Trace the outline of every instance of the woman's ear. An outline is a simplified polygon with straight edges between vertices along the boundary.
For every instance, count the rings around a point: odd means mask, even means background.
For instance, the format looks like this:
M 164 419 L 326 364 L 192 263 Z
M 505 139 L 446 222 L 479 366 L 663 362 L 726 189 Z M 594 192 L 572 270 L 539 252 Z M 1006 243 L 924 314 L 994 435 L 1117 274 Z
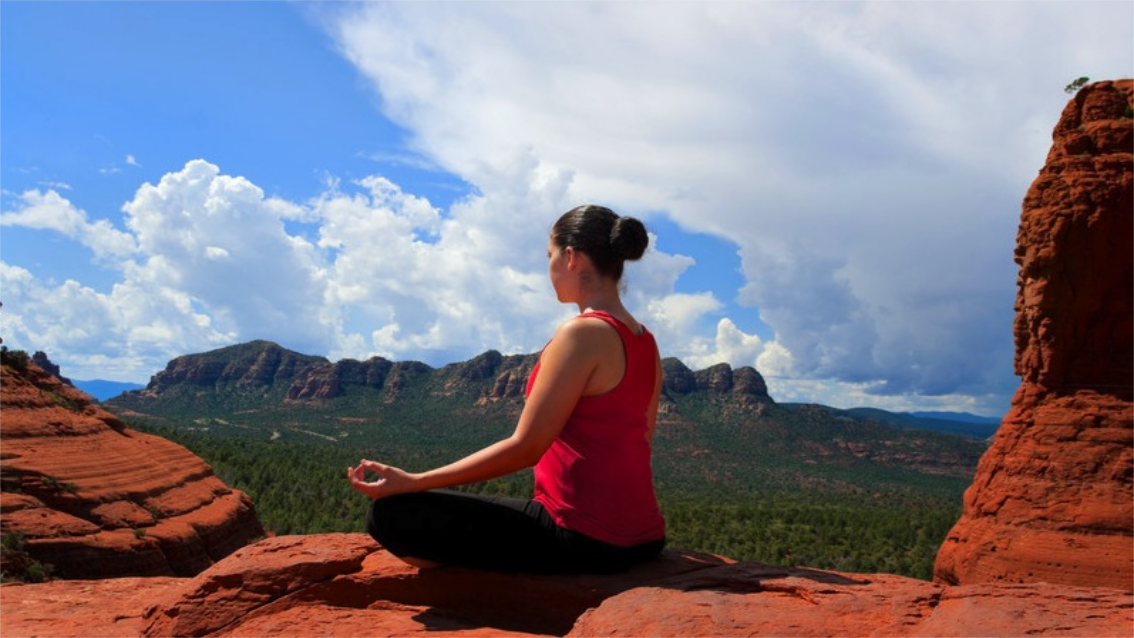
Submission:
M 564 249 L 567 260 L 567 267 L 569 271 L 578 272 L 584 270 L 591 262 L 588 254 L 571 247 L 567 247 Z
M 572 247 L 569 246 L 562 249 L 567 260 L 567 268 L 570 270 L 577 270 L 581 265 L 580 254 Z

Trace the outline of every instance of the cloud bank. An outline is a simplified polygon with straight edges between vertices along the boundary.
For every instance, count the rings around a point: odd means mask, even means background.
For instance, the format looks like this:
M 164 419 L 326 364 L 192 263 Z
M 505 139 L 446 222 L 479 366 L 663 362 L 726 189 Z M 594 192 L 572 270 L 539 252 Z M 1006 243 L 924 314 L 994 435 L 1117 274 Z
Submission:
M 444 364 L 494 348 L 507 353 L 536 351 L 572 309 L 556 305 L 544 270 L 546 233 L 559 213 L 585 201 L 599 202 L 646 220 L 668 218 L 692 232 L 712 234 L 735 244 L 746 283 L 733 293 L 675 290 L 694 260 L 654 250 L 628 270 L 630 308 L 657 334 L 665 356 L 678 356 L 692 366 L 757 365 L 777 399 L 909 409 L 1003 410 L 1013 389 L 1011 326 L 1016 272 L 1012 252 L 1022 196 L 1043 162 L 1068 81 L 1083 74 L 1107 78 L 1131 76 L 1131 5 L 1107 2 L 1049 3 L 366 3 L 308 8 L 379 98 L 383 114 L 410 133 L 406 157 L 457 176 L 473 189 L 445 210 L 378 174 L 345 184 L 330 178 L 323 191 L 303 202 L 267 197 L 258 185 L 204 159 L 173 168 L 156 184 L 143 184 L 123 209 L 123 228 L 91 218 L 55 190 L 27 190 L 0 217 L 0 224 L 59 234 L 91 251 L 97 263 L 118 273 L 118 282 L 102 291 L 75 281 L 42 281 L 18 266 L 2 263 L 5 342 L 69 354 L 68 375 L 143 380 L 174 356 L 258 337 L 332 358 L 380 356 Z M 772 329 L 764 338 L 737 328 L 755 319 Z M 711 332 L 697 332 L 698 321 L 724 313 Z
M 532 182 L 532 176 L 502 175 L 503 189 L 468 197 L 443 214 L 424 199 L 404 191 L 384 177 L 373 176 L 347 184 L 331 181 L 320 195 L 301 203 L 270 197 L 248 179 L 227 175 L 206 160 L 194 160 L 154 184 L 144 184 L 123 208 L 124 230 L 113 229 L 105 219 L 94 222 L 55 190 L 24 192 L 13 209 L 0 214 L 0 224 L 56 232 L 86 247 L 121 279 L 105 292 L 70 279 L 60 284 L 38 280 L 25 268 L 3 264 L 5 338 L 9 343 L 70 354 L 68 374 L 138 378 L 137 366 L 146 366 L 147 377 L 174 356 L 257 338 L 268 338 L 302 352 L 363 359 L 373 355 L 422 360 L 438 365 L 465 359 L 491 348 L 510 353 L 537 351 L 571 310 L 556 303 L 546 273 L 546 234 L 564 206 L 566 175 Z M 633 298 L 658 302 L 668 309 L 655 331 L 675 340 L 699 314 L 702 303 L 672 293 L 674 282 L 689 264 L 689 259 L 652 251 L 628 275 L 636 280 Z M 510 170 L 531 171 L 531 161 L 519 157 Z M 94 353 L 123 352 L 118 363 Z
M 1007 395 L 1012 389 L 1010 330 L 1015 269 L 1011 259 L 1021 197 L 1043 161 L 1064 96 L 1058 89 L 1085 69 L 1115 77 L 1130 75 L 1130 7 L 1103 3 L 583 3 L 540 4 L 363 5 L 332 17 L 329 28 L 346 56 L 371 80 L 387 115 L 413 132 L 416 150 L 474 184 L 493 179 L 518 151 L 531 155 L 537 175 L 571 172 L 571 194 L 611 202 L 630 213 L 670 215 L 684 227 L 729 238 L 738 245 L 747 282 L 736 300 L 775 330 L 775 348 L 768 349 L 723 320 L 710 350 L 738 364 L 763 356 L 764 370 L 783 381 L 826 380 L 877 395 Z M 658 301 L 654 318 L 681 328 L 690 325 Z M 703 311 L 713 300 L 691 298 L 685 312 Z

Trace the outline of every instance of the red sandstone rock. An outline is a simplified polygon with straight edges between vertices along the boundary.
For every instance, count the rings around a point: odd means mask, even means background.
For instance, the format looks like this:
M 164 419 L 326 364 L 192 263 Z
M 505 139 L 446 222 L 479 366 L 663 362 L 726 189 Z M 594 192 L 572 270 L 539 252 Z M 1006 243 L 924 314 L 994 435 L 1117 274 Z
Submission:
M 145 614 L 150 620 L 146 636 L 257 635 L 331 635 L 348 636 L 399 635 L 441 631 L 451 635 L 562 635 L 569 631 L 579 615 L 612 594 L 656 579 L 731 562 L 715 556 L 671 552 L 665 558 L 630 574 L 611 576 L 544 576 L 500 574 L 452 568 L 418 572 L 382 550 L 365 534 L 329 534 L 325 535 L 276 537 L 243 549 L 166 596 Z
M 952 584 L 991 582 L 1046 582 L 1134 589 L 1134 316 L 1134 120 L 1125 115 L 1133 104 L 1134 80 L 1090 84 L 1075 96 L 1062 114 L 1047 161 L 1024 200 L 1015 259 L 1020 265 L 1015 327 L 1016 371 L 1023 381 L 993 443 L 978 465 L 973 485 L 966 491 L 963 515 L 942 546 L 935 567 L 935 579 Z
M 580 618 L 568 636 L 652 636 L 656 637 L 805 636 L 1128 636 L 1134 624 L 1130 594 L 1101 588 L 1072 588 L 1042 584 L 1020 585 L 984 585 L 949 587 L 898 576 L 843 574 L 802 569 L 782 569 L 742 563 L 732 568 L 721 568 L 637 589 L 612 597 Z
M 0 464 L 3 490 L 0 494 L 0 531 L 23 534 L 25 551 L 34 559 L 52 566 L 55 576 L 66 578 L 96 578 L 157 575 L 194 575 L 264 532 L 246 495 L 223 484 L 204 461 L 184 448 L 162 438 L 129 430 L 113 415 L 91 404 L 87 396 L 31 363 L 24 371 L 5 367 L 0 378 L 0 434 L 4 438 Z
M 140 636 L 145 624 L 143 614 L 155 596 L 184 583 L 185 578 L 167 577 L 130 577 L 88 581 L 62 580 L 36 584 L 7 583 L 0 586 L 0 634 L 8 638 L 28 637 L 47 638 L 119 638 L 127 636 Z
M 452 568 L 420 571 L 401 563 L 360 533 L 277 537 L 243 548 L 194 578 L 138 578 L 95 581 L 59 581 L 38 585 L 0 586 L 0 634 L 7 636 L 353 636 L 781 636 L 873 635 L 878 636 L 1129 636 L 1134 626 L 1134 594 L 1107 588 L 1080 588 L 1042 584 L 986 584 L 954 587 L 897 576 L 852 574 L 734 562 L 711 555 L 667 551 L 661 559 L 624 574 L 605 576 L 545 576 L 497 574 Z

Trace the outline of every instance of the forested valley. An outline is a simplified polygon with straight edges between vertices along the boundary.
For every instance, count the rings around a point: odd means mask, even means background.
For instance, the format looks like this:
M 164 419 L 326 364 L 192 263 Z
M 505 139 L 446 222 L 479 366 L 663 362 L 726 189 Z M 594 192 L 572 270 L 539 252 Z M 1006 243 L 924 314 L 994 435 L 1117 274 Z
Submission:
M 930 580 L 936 551 L 960 513 L 961 497 L 970 480 L 965 477 L 929 474 L 871 463 L 795 463 L 772 450 L 746 450 L 735 445 L 729 453 L 715 453 L 709 448 L 693 454 L 674 437 L 659 433 L 655 467 L 659 499 L 668 523 L 668 546 L 777 565 L 797 565 L 851 572 L 888 572 Z M 367 499 L 351 490 L 345 478 L 346 468 L 366 456 L 415 470 L 452 460 L 473 446 L 434 444 L 412 437 L 367 444 L 347 438 L 333 441 L 293 431 L 258 437 L 256 432 L 215 422 L 209 427 L 175 427 L 132 422 L 130 426 L 180 442 L 207 461 L 225 483 L 250 495 L 266 528 L 279 535 L 363 531 Z M 527 472 L 464 488 L 471 491 L 531 497 L 532 473 Z
M 722 365 L 694 373 L 675 359 L 664 360 L 666 382 L 654 443 L 655 484 L 668 527 L 669 546 L 777 565 L 799 565 L 853 572 L 885 572 L 930 579 L 937 549 L 960 514 L 962 498 L 986 444 L 984 437 L 926 430 L 926 423 L 891 413 L 840 410 L 820 405 L 775 403 L 756 370 Z M 367 502 L 346 481 L 346 469 L 369 457 L 414 472 L 442 465 L 509 435 L 523 407 L 522 384 L 536 358 L 488 352 L 470 361 L 434 369 L 416 362 L 344 361 L 333 364 L 260 341 L 176 359 L 143 391 L 129 392 L 102 404 L 133 428 L 158 434 L 185 446 L 204 459 L 227 485 L 250 494 L 264 527 L 279 535 L 363 531 Z M 531 470 L 464 489 L 530 498 Z

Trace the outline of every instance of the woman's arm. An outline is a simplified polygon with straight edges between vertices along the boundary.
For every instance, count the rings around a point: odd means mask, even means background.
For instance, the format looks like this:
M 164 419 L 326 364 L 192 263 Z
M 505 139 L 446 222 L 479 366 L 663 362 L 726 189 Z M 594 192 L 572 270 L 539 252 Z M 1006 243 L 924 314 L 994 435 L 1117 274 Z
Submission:
M 512 435 L 446 466 L 420 473 L 410 473 L 378 462 L 364 460 L 355 468 L 348 468 L 348 478 L 355 489 L 375 499 L 400 493 L 422 491 L 483 481 L 509 474 L 534 465 L 555 440 L 566 423 L 579 398 L 583 396 L 589 380 L 602 361 L 610 335 L 605 333 L 609 328 L 591 321 L 575 319 L 562 325 L 541 355 L 539 373 Z M 365 477 L 367 470 L 379 474 L 379 480 L 367 482 Z

